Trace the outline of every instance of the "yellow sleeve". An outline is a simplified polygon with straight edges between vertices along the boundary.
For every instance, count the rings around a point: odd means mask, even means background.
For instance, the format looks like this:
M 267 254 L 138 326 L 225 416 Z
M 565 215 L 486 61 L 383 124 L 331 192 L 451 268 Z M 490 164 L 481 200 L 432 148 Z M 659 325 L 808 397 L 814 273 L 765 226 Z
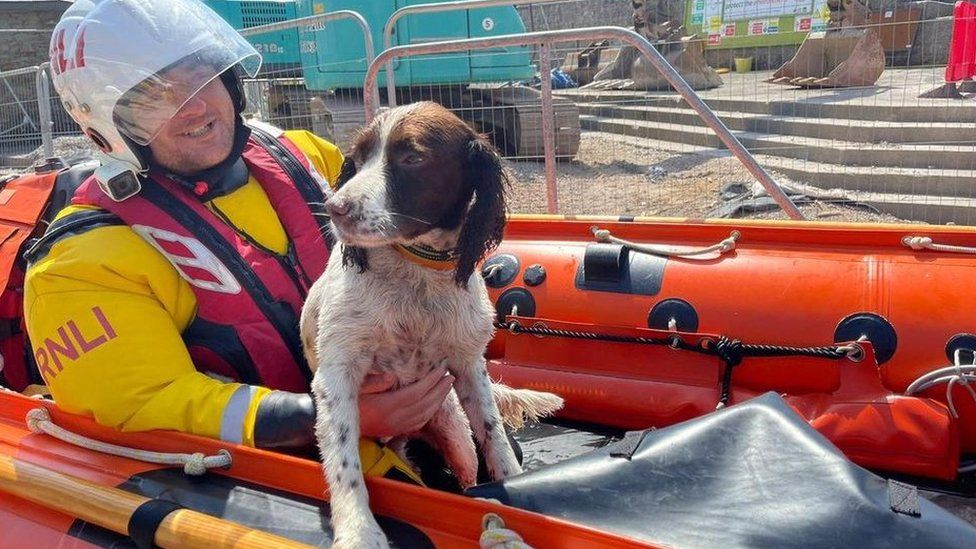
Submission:
M 338 147 L 306 130 L 290 130 L 283 133 L 285 137 L 303 151 L 318 173 L 324 176 L 333 188 L 340 173 L 343 161 L 343 156 Z
M 242 443 L 253 445 L 253 426 L 258 403 L 269 390 L 215 380 L 196 370 L 180 335 L 195 315 L 196 301 L 192 290 L 165 258 L 126 226 L 113 225 L 99 227 L 55 241 L 48 252 L 29 267 L 25 284 L 25 319 L 37 364 L 58 406 L 72 413 L 90 415 L 99 423 L 126 431 L 171 429 L 219 439 L 223 433 L 235 433 Z M 237 424 L 224 424 L 225 418 L 233 418 Z M 62 216 L 83 208 L 70 207 Z

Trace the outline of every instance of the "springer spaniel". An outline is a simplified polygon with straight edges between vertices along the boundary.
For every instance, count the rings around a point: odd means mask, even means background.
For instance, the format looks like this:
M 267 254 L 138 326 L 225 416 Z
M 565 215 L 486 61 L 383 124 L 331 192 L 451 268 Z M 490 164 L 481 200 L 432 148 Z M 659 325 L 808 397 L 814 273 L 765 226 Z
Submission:
M 483 353 L 493 333 L 494 310 L 476 266 L 501 239 L 505 220 L 504 197 L 508 181 L 496 149 L 443 106 L 424 101 L 385 111 L 359 135 L 338 179 L 338 189 L 326 204 L 341 253 L 334 253 L 322 277 L 312 287 L 301 317 L 301 333 L 309 364 L 316 370 L 312 386 L 318 412 L 316 432 L 331 496 L 335 548 L 387 547 L 387 541 L 370 512 L 358 456 L 359 422 L 357 400 L 360 386 L 368 373 L 392 373 L 403 386 L 438 368 L 455 376 L 452 392 L 427 425 L 413 435 L 428 442 L 441 453 L 464 488 L 476 483 L 478 464 L 472 433 L 483 453 L 488 472 L 495 480 L 522 472 L 502 425 L 551 413 L 563 404 L 556 395 L 507 388 L 490 382 Z M 390 444 L 402 449 L 402 439 Z

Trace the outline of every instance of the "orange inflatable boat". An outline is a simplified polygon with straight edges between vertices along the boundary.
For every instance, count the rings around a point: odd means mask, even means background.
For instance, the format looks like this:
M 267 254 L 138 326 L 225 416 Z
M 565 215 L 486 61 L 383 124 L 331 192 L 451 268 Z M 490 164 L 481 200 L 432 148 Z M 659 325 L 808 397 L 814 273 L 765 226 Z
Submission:
M 556 392 L 566 397 L 565 417 L 629 429 L 666 426 L 713 411 L 717 405 L 741 402 L 767 390 L 781 393 L 804 418 L 860 465 L 877 470 L 947 480 L 956 480 L 962 456 L 976 453 L 976 395 L 965 383 L 973 372 L 976 324 L 969 318 L 968 302 L 975 297 L 976 231 L 970 228 L 908 225 L 879 226 L 788 222 L 523 218 L 511 223 L 501 250 L 484 264 L 502 328 L 489 350 L 495 375 L 515 385 Z M 710 247 L 716 251 L 696 255 L 672 256 L 638 251 L 621 241 L 655 247 L 652 252 L 694 253 Z

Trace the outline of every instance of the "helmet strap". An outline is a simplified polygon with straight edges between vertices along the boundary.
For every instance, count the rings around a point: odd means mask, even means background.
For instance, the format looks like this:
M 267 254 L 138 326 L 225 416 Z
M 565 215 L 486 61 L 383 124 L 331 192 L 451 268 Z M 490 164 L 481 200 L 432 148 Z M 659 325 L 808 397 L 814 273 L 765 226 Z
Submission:
M 235 107 L 235 112 L 239 117 L 246 107 L 246 98 L 244 93 L 242 80 L 240 76 L 238 65 L 235 66 L 223 72 L 219 76 L 224 86 L 227 90 L 232 100 Z

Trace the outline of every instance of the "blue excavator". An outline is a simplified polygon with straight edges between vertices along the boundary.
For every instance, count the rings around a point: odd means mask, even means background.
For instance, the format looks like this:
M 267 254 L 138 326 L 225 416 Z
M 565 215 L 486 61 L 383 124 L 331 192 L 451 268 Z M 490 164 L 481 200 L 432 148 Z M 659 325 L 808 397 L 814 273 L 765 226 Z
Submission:
M 539 158 L 543 152 L 540 92 L 529 85 L 539 77 L 529 48 L 515 47 L 406 58 L 393 61 L 398 103 L 432 99 L 454 110 L 476 128 L 492 137 L 493 142 L 509 156 L 519 158 Z M 273 112 L 280 114 L 272 120 L 280 125 L 311 126 L 342 144 L 351 132 L 339 125 L 353 126 L 358 121 L 335 120 L 321 126 L 311 122 L 331 109 L 358 110 L 350 101 L 360 102 L 366 69 L 364 40 L 360 26 L 350 19 L 330 21 L 323 28 L 299 28 L 248 36 L 249 41 L 265 56 L 264 91 Z M 238 30 L 346 9 L 360 13 L 368 23 L 378 51 L 382 48 L 385 23 L 396 10 L 430 0 L 203 0 Z M 392 37 L 393 46 L 443 40 L 485 37 L 525 32 L 525 27 L 515 7 L 504 6 L 412 15 L 399 19 Z M 572 158 L 578 150 L 580 135 L 578 107 L 568 100 L 557 98 L 554 105 L 557 157 Z M 385 74 L 381 70 L 378 84 L 385 87 Z M 548 69 L 540 76 L 549 78 Z

